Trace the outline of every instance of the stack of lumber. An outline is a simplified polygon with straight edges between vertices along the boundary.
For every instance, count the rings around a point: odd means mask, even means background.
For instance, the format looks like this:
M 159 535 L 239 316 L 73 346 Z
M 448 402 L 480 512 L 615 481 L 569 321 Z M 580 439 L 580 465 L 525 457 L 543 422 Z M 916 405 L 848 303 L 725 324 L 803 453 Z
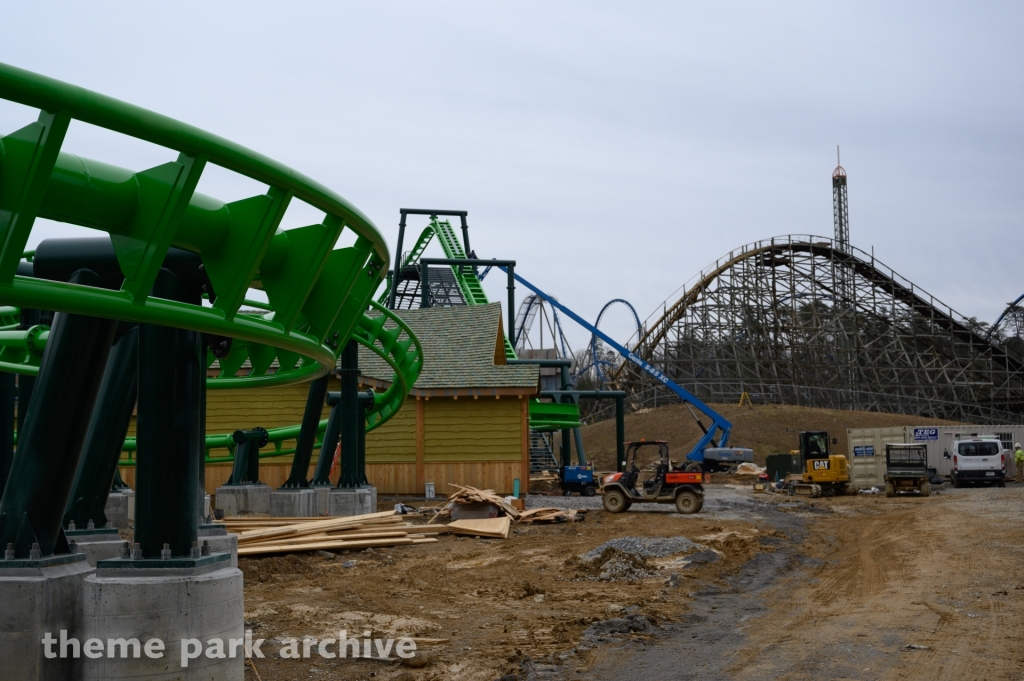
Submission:
M 238 556 L 266 555 L 284 553 L 372 548 L 422 544 L 437 542 L 436 535 L 447 528 L 435 526 L 414 525 L 405 521 L 410 515 L 398 515 L 393 510 L 356 516 L 323 518 L 225 518 L 224 523 L 228 531 L 238 533 L 239 543 Z
M 536 508 L 521 512 L 518 521 L 525 524 L 542 523 L 578 522 L 584 520 L 587 511 L 585 509 L 573 510 L 553 508 Z

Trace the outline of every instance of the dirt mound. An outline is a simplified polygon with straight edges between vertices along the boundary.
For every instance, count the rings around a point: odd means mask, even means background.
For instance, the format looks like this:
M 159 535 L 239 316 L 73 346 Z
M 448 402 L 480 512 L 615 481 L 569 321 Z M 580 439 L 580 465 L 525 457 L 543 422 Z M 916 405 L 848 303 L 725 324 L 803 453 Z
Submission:
M 839 441 L 834 450 L 845 455 L 847 449 L 846 432 L 848 428 L 866 428 L 912 425 L 948 425 L 956 422 L 908 415 L 825 409 L 783 405 L 757 405 L 753 407 L 738 407 L 733 404 L 713 404 L 713 408 L 733 424 L 729 445 L 753 448 L 756 463 L 763 465 L 768 454 L 785 453 L 798 447 L 799 432 L 809 430 L 826 430 Z M 702 434 L 686 406 L 679 403 L 625 416 L 625 440 L 668 440 L 674 461 L 681 461 Z M 587 458 L 601 470 L 614 470 L 615 436 L 614 418 L 581 428 Z

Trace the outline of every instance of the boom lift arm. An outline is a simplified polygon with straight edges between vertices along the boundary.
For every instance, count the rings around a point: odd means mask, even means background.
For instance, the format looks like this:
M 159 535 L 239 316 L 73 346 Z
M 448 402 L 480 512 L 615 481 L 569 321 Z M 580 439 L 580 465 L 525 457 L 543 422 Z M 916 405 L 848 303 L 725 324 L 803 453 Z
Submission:
M 704 463 L 704 451 L 708 446 L 726 447 L 731 432 L 732 424 L 700 399 L 674 382 L 658 369 L 615 341 L 609 336 L 554 299 L 519 275 L 514 274 L 516 281 L 540 296 L 555 308 L 601 339 L 620 354 L 625 359 L 641 368 L 671 390 L 687 405 L 698 410 L 712 421 L 710 426 L 705 426 L 695 414 L 697 422 L 704 434 L 695 446 L 686 456 L 687 461 Z M 717 444 L 714 439 L 719 432 Z

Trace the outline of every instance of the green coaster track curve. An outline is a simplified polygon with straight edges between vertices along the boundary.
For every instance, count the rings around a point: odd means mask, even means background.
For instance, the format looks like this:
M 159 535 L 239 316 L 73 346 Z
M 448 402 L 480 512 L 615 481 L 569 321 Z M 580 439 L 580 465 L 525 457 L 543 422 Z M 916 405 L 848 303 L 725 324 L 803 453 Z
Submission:
M 390 258 L 385 239 L 369 219 L 340 196 L 294 170 L 232 142 L 167 117 L 85 89 L 0 63 L 0 98 L 40 110 L 37 120 L 0 139 L 0 370 L 35 375 L 50 330 L 44 326 L 18 329 L 20 307 L 41 309 L 182 328 L 232 338 L 230 352 L 218 361 L 218 375 L 207 378 L 209 389 L 282 385 L 311 380 L 334 369 L 341 348 L 353 338 L 386 360 L 395 372 L 391 387 L 367 411 L 367 430 L 378 427 L 397 412 L 423 367 L 421 344 L 402 321 L 370 299 L 387 272 Z M 42 217 L 108 233 L 125 283 L 116 291 L 16 275 L 36 219 Z M 61 151 L 71 120 L 90 124 L 161 146 L 177 154 L 171 161 L 136 173 Z M 216 295 L 204 306 L 150 297 L 152 285 L 171 246 L 199 253 Z M 267 185 L 267 193 L 228 203 L 195 192 L 206 165 L 214 164 Z M 278 228 L 291 200 L 301 200 L 326 214 L 322 222 L 285 231 Z M 249 288 L 262 289 L 269 301 L 259 313 L 241 312 Z M 296 426 L 274 430 L 276 449 L 299 432 Z M 334 248 L 345 229 L 355 235 L 353 246 Z M 223 436 L 209 436 L 206 446 L 220 447 Z M 364 313 L 370 307 L 382 314 L 372 317 Z M 206 365 L 213 367 L 215 359 L 209 352 Z M 250 371 L 238 374 L 247 362 Z

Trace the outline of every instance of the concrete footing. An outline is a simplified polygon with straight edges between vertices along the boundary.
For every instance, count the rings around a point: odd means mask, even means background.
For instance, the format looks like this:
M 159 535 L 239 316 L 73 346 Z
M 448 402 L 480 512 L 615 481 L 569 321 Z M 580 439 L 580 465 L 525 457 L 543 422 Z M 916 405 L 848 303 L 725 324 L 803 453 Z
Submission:
M 330 490 L 329 499 L 329 516 L 349 516 L 373 513 L 377 511 L 377 489 L 373 486 L 361 486 L 356 488 L 334 488 Z
M 317 498 L 317 509 L 318 515 L 329 515 L 329 505 L 330 493 L 333 487 L 329 486 L 315 486 L 311 488 L 316 492 Z
M 216 490 L 216 507 L 227 515 L 235 515 L 251 513 L 256 514 L 269 514 L 271 489 L 267 485 L 259 484 L 254 485 L 222 486 Z
M 95 568 L 97 561 L 120 556 L 123 541 L 115 529 L 101 529 L 93 531 L 67 531 L 68 540 L 76 542 L 77 550 L 85 555 L 89 565 Z
M 209 526 L 200 525 L 198 533 L 198 539 L 200 543 L 207 542 L 209 545 L 211 553 L 226 553 L 230 554 L 231 558 L 229 562 L 231 567 L 237 567 L 238 557 L 238 534 L 227 533 L 223 525 Z
M 108 522 L 111 522 L 114 528 L 125 529 L 129 527 L 129 522 L 130 518 L 129 509 L 130 502 L 134 502 L 134 493 L 131 489 L 122 491 L 113 491 L 109 494 L 105 508 L 105 514 Z
M 278 489 L 270 494 L 270 516 L 275 517 L 314 517 L 319 515 L 318 502 L 318 494 L 314 489 Z
M 82 679 L 93 681 L 130 678 L 166 681 L 213 679 L 220 681 L 242 681 L 244 673 L 244 647 L 235 645 L 235 656 L 231 658 L 232 642 L 244 639 L 243 581 L 241 571 L 222 563 L 204 568 L 135 569 L 131 570 L 100 568 L 83 581 L 83 613 L 80 640 L 137 639 L 145 651 L 146 642 L 157 638 L 164 643 L 161 657 L 154 659 L 144 652 L 138 657 L 109 657 L 105 654 L 97 659 L 82 659 Z M 200 640 L 201 653 L 187 660 L 188 666 L 182 669 L 182 640 Z M 205 654 L 218 639 L 225 657 L 209 657 Z M 187 652 L 194 652 L 196 648 L 185 647 Z
M 79 677 L 81 660 L 70 656 L 60 657 L 59 645 L 55 644 L 49 650 L 58 656 L 46 659 L 46 647 L 42 642 L 47 633 L 59 641 L 62 629 L 71 638 L 80 630 L 82 618 L 82 592 L 84 579 L 95 572 L 82 554 L 53 557 L 67 562 L 53 564 L 53 559 L 0 561 L 0 666 L 0 678 L 22 681 L 65 681 Z

